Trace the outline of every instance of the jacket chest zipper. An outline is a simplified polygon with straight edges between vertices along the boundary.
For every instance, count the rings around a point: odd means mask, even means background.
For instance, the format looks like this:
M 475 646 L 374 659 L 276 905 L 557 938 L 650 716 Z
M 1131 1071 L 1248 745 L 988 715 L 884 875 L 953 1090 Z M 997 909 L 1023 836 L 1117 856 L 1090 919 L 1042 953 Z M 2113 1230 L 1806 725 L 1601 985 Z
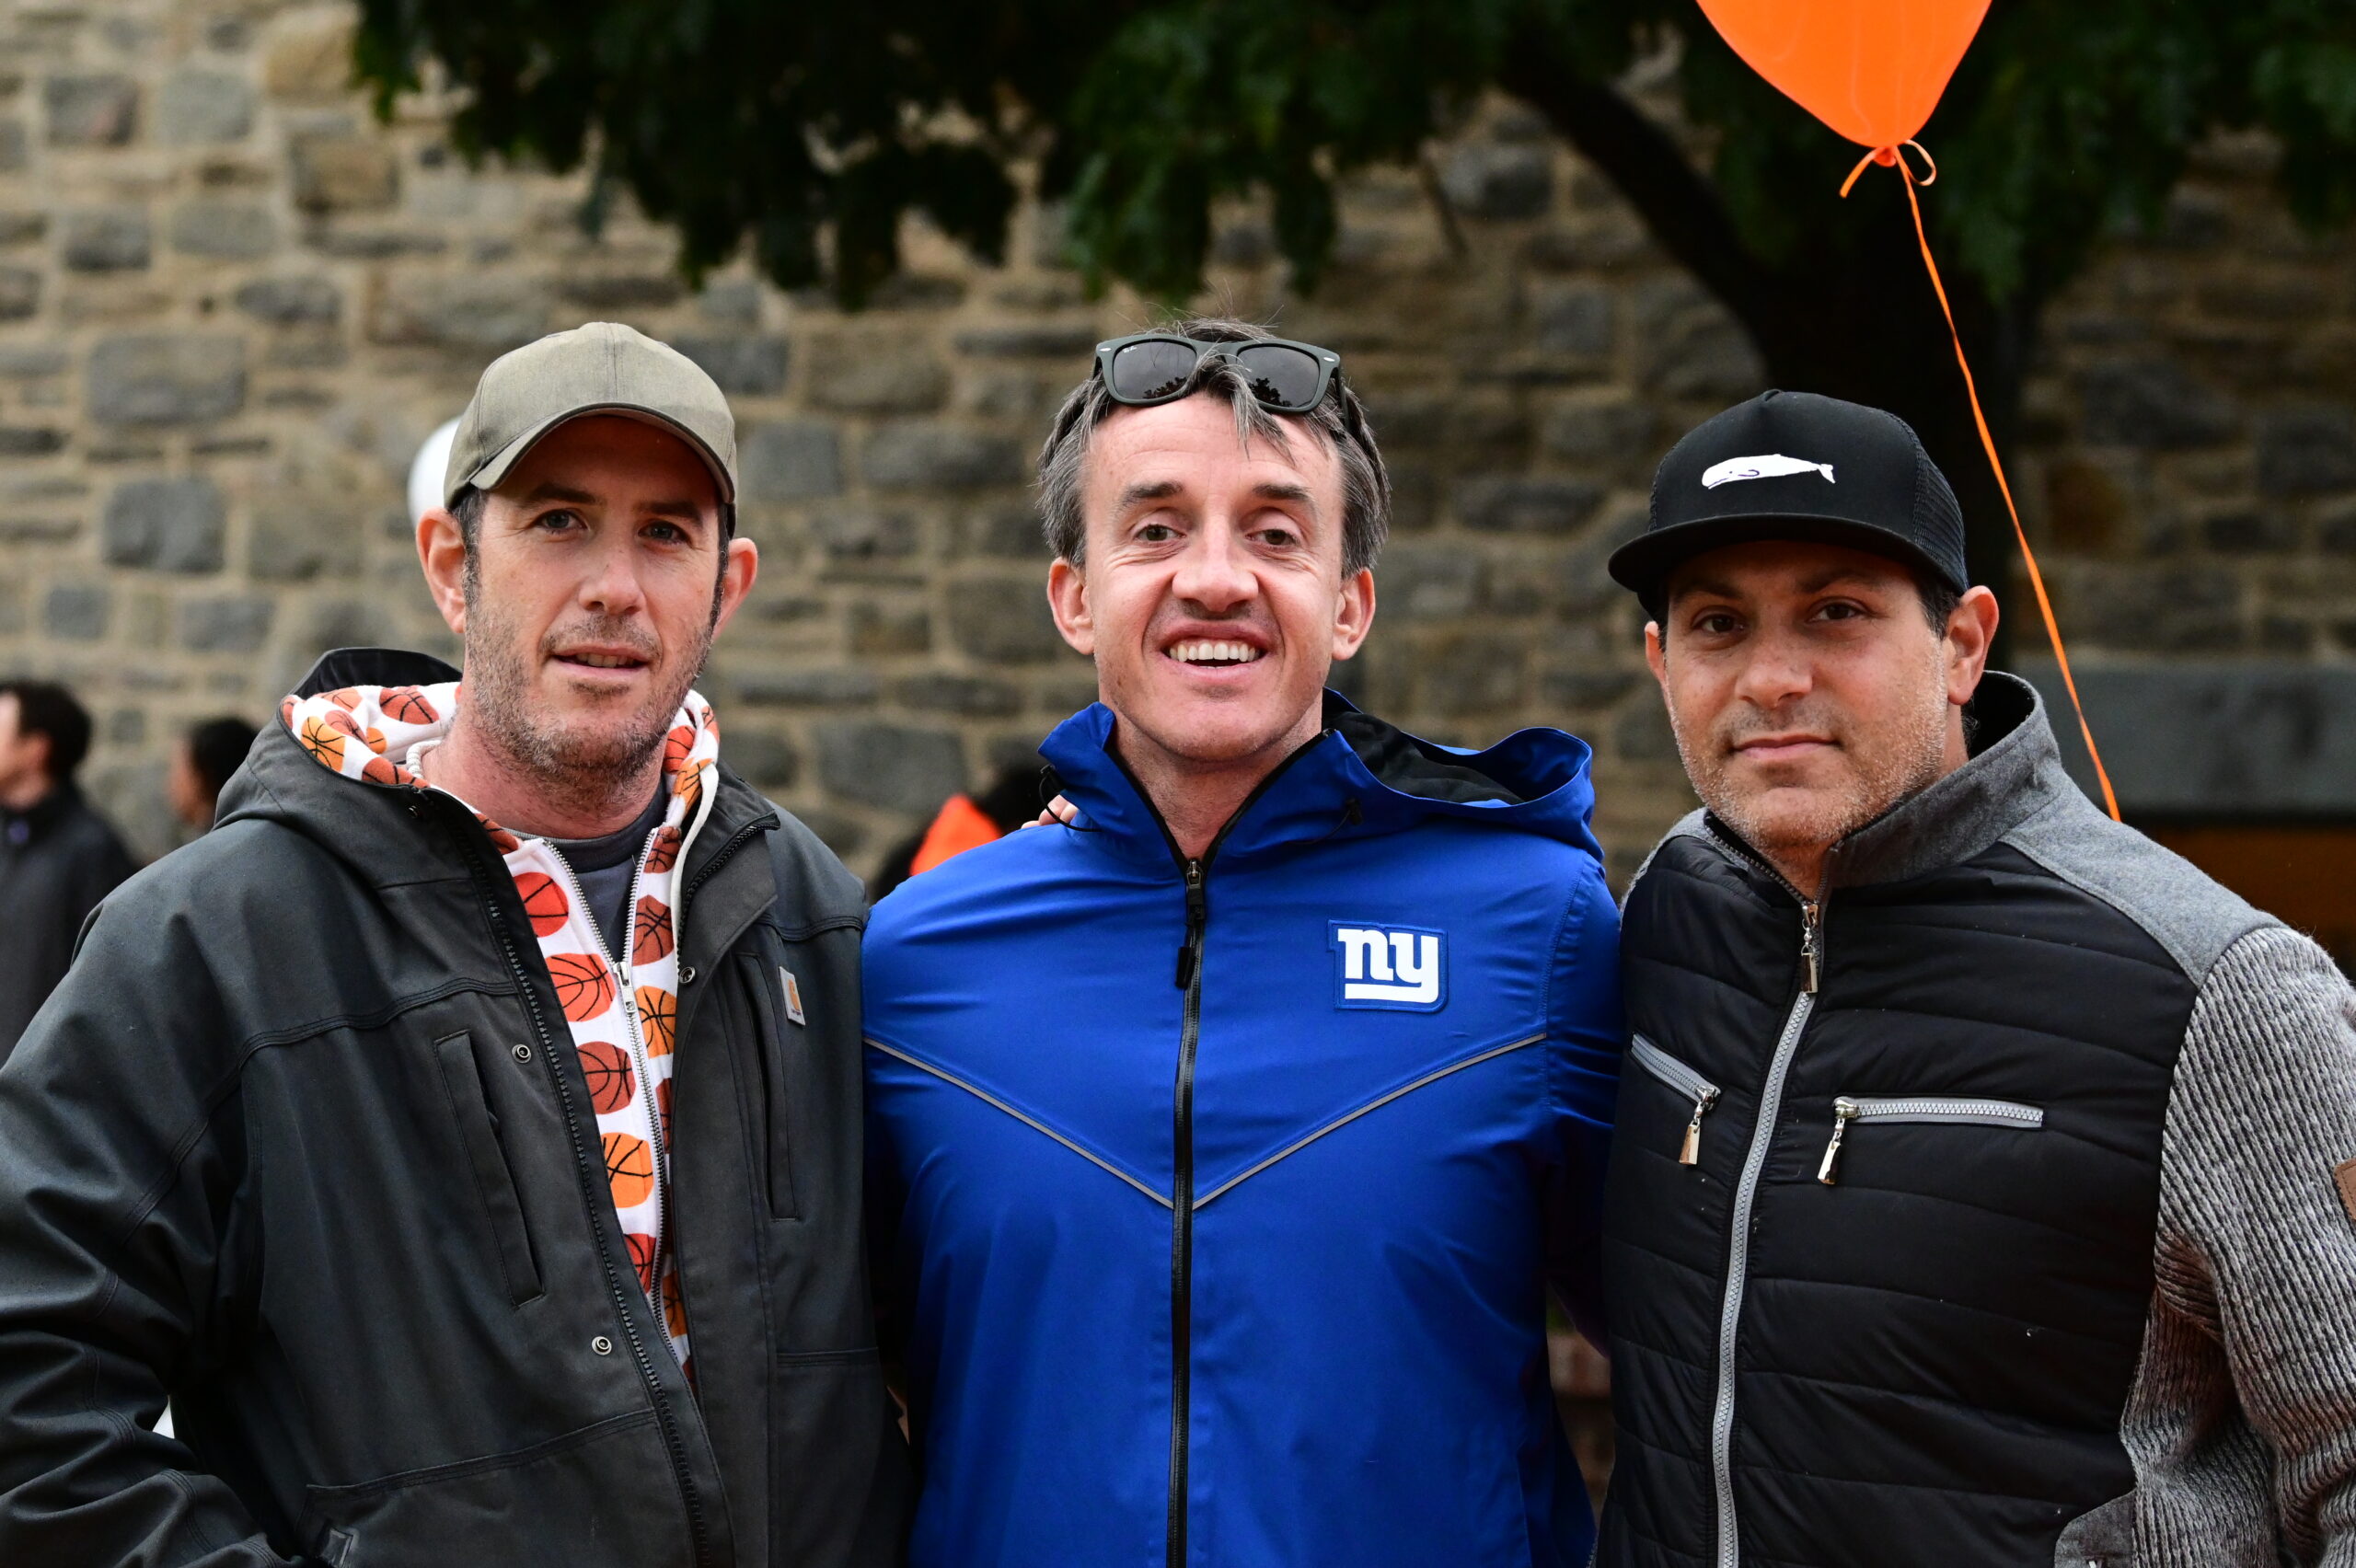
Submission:
M 1172 1404 L 1167 1533 L 1167 1568 L 1184 1568 L 1186 1562 L 1190 1406 L 1192 1235 L 1195 1185 L 1192 1138 L 1194 1084 L 1200 1020 L 1203 955 L 1207 919 L 1205 862 L 1199 858 L 1184 861 L 1186 934 L 1178 957 L 1176 981 L 1185 993 L 1173 1106 L 1174 1188 L 1172 1274 Z
M 540 1056 L 552 1081 L 576 1159 L 576 1175 L 586 1195 L 591 1194 L 587 1173 L 592 1166 L 574 1101 L 555 1056 L 555 1041 L 543 1015 L 530 973 L 488 877 L 471 822 L 453 822 L 452 826 L 540 1047 Z M 713 1562 L 704 1510 L 676 1418 L 631 1312 L 624 1281 L 600 1231 L 593 1227 L 598 1256 L 606 1275 L 611 1303 L 653 1408 L 687 1515 L 695 1562 L 700 1568 Z M 610 1205 L 610 1190 L 594 1189 L 594 1197 Z M 638 1286 L 634 1264 L 629 1272 L 627 1289 Z M 594 1169 L 603 1171 L 602 1144 Z
M 1715 1516 L 1715 1568 L 1739 1568 L 1739 1539 L 1734 1503 L 1731 1453 L 1736 1409 L 1736 1353 L 1746 1282 L 1750 1225 L 1757 1192 L 1770 1148 L 1789 1068 L 1814 1008 L 1822 981 L 1824 952 L 1822 901 L 1801 898 L 1801 987 L 1787 1014 L 1762 1084 L 1750 1144 L 1736 1191 L 1729 1224 L 1728 1261 L 1717 1344 L 1717 1376 L 1712 1427 L 1712 1466 Z

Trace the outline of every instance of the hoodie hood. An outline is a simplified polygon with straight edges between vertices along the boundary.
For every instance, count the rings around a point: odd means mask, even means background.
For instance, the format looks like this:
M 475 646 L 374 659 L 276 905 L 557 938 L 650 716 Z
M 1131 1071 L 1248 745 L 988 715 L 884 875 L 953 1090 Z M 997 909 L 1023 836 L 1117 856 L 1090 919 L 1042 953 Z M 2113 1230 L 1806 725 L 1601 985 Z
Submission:
M 1478 753 L 1415 737 L 1357 709 L 1330 689 L 1324 695 L 1323 727 L 1318 736 L 1279 765 L 1222 832 L 1215 850 L 1222 859 L 1245 859 L 1311 842 L 1396 833 L 1442 818 L 1540 835 L 1602 857 L 1589 826 L 1593 805 L 1589 746 L 1568 733 L 1550 728 L 1527 728 Z M 1177 870 L 1175 852 L 1160 817 L 1112 748 L 1117 716 L 1098 702 L 1057 726 L 1040 748 L 1086 823 L 1125 853 Z

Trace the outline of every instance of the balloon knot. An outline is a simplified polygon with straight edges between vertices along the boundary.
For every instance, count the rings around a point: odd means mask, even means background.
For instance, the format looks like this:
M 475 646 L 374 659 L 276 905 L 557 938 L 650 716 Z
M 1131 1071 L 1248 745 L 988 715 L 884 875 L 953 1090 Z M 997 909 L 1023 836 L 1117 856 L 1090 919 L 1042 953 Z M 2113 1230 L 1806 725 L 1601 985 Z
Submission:
M 1872 162 L 1883 167 L 1894 167 L 1898 159 L 1898 148 L 1894 145 L 1887 145 L 1875 149 L 1870 155 Z
M 1887 145 L 1870 150 L 1854 167 L 1840 189 L 1841 198 L 1846 198 L 1867 166 L 1877 165 L 1884 167 L 1900 167 L 1909 180 L 1925 186 L 1934 183 L 1937 177 L 1935 163 L 1919 143 L 1911 140 L 1900 145 Z M 1922 160 L 1925 172 L 1918 176 L 1904 157 L 1902 148 L 1911 148 Z

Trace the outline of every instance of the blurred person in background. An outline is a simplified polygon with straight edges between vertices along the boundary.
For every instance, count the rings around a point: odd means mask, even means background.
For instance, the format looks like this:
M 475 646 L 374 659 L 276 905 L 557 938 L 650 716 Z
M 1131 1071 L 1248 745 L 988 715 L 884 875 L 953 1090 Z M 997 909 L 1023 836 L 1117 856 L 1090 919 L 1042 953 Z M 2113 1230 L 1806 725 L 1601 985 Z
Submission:
M 1649 530 L 1613 554 L 1609 570 L 1646 608 L 1646 645 L 1689 778 L 1704 804 L 1662 841 L 1627 894 L 1623 950 L 1632 1044 L 1604 1220 L 1617 1450 L 1598 1559 L 1600 1568 L 1971 1564 L 1978 1568 L 2253 1568 L 2356 1562 L 2356 999 L 2322 950 L 2094 805 L 2065 773 L 2036 689 L 1985 664 L 1999 605 L 1968 578 L 1958 503 L 1909 427 L 1888 413 L 1808 394 L 1770 392 L 1692 431 L 1659 465 Z
M 174 750 L 167 791 L 175 815 L 187 826 L 200 833 L 210 829 L 214 822 L 219 796 L 231 777 L 244 762 L 258 733 L 255 727 L 236 717 L 219 717 L 192 725 Z
M 1592 1539 L 1588 1499 L 1551 1392 L 1544 1317 L 1550 1286 L 1592 1334 L 1601 1171 L 1621 1044 L 1614 911 L 1591 835 L 1588 747 L 1559 731 L 1526 730 L 1479 754 L 1417 741 L 1324 688 L 1369 630 L 1389 491 L 1378 447 L 1334 353 L 1232 322 L 1196 320 L 1101 346 L 1098 369 L 1064 404 L 1039 462 L 1052 608 L 1067 642 L 1094 661 L 1101 701 L 1061 725 L 1042 747 L 1078 820 L 983 842 L 910 879 L 878 906 L 866 945 L 872 1207 L 886 1347 L 903 1357 L 922 1484 L 911 1554 L 918 1568 L 1091 1566 L 1580 1568 Z
M 722 766 L 719 718 L 692 685 L 758 571 L 756 547 L 734 535 L 735 424 L 719 387 L 687 359 L 625 327 L 597 323 L 527 344 L 486 369 L 415 539 L 429 589 L 464 649 L 465 674 L 420 653 L 344 649 L 320 660 L 228 784 L 215 828 L 122 888 L 92 924 L 74 969 L 0 1077 L 0 1563 L 82 1568 L 157 1564 L 566 1564 L 568 1568 L 895 1568 L 903 1534 L 906 1450 L 879 1366 L 860 1253 L 859 885 L 814 836 Z M 168 1398 L 176 1435 L 152 1430 Z
M 37 1010 L 67 972 L 81 927 L 93 909 L 137 868 L 118 836 L 76 787 L 75 775 L 89 748 L 93 730 L 88 713 L 65 687 L 51 682 L 0 682 L 0 1060 L 5 1060 Z

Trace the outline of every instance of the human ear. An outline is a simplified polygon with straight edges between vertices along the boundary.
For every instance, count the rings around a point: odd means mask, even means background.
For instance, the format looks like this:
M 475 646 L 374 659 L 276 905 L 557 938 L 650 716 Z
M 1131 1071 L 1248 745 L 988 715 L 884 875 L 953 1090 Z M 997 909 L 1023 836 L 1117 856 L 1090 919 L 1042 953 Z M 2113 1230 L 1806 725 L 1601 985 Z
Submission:
M 1369 633 L 1376 609 L 1376 587 L 1372 571 L 1364 568 L 1344 580 L 1338 598 L 1331 657 L 1336 662 L 1352 658 Z
M 445 508 L 434 508 L 423 513 L 415 528 L 416 546 L 426 580 L 439 612 L 451 630 L 463 639 L 466 628 L 465 577 L 468 549 L 459 521 Z
M 1960 707 L 1970 699 L 1981 679 L 2001 613 L 1996 596 L 1984 585 L 1969 589 L 1950 614 L 1944 636 L 1946 667 L 1947 699 L 1952 706 Z
M 713 627 L 714 633 L 724 627 L 753 589 L 758 571 L 758 551 L 754 540 L 734 536 L 724 545 L 725 559 L 719 585 L 719 602 Z
M 1094 631 L 1083 570 L 1068 559 L 1060 557 L 1051 566 L 1046 594 L 1056 625 L 1068 645 L 1081 655 L 1092 657 L 1094 651 Z

